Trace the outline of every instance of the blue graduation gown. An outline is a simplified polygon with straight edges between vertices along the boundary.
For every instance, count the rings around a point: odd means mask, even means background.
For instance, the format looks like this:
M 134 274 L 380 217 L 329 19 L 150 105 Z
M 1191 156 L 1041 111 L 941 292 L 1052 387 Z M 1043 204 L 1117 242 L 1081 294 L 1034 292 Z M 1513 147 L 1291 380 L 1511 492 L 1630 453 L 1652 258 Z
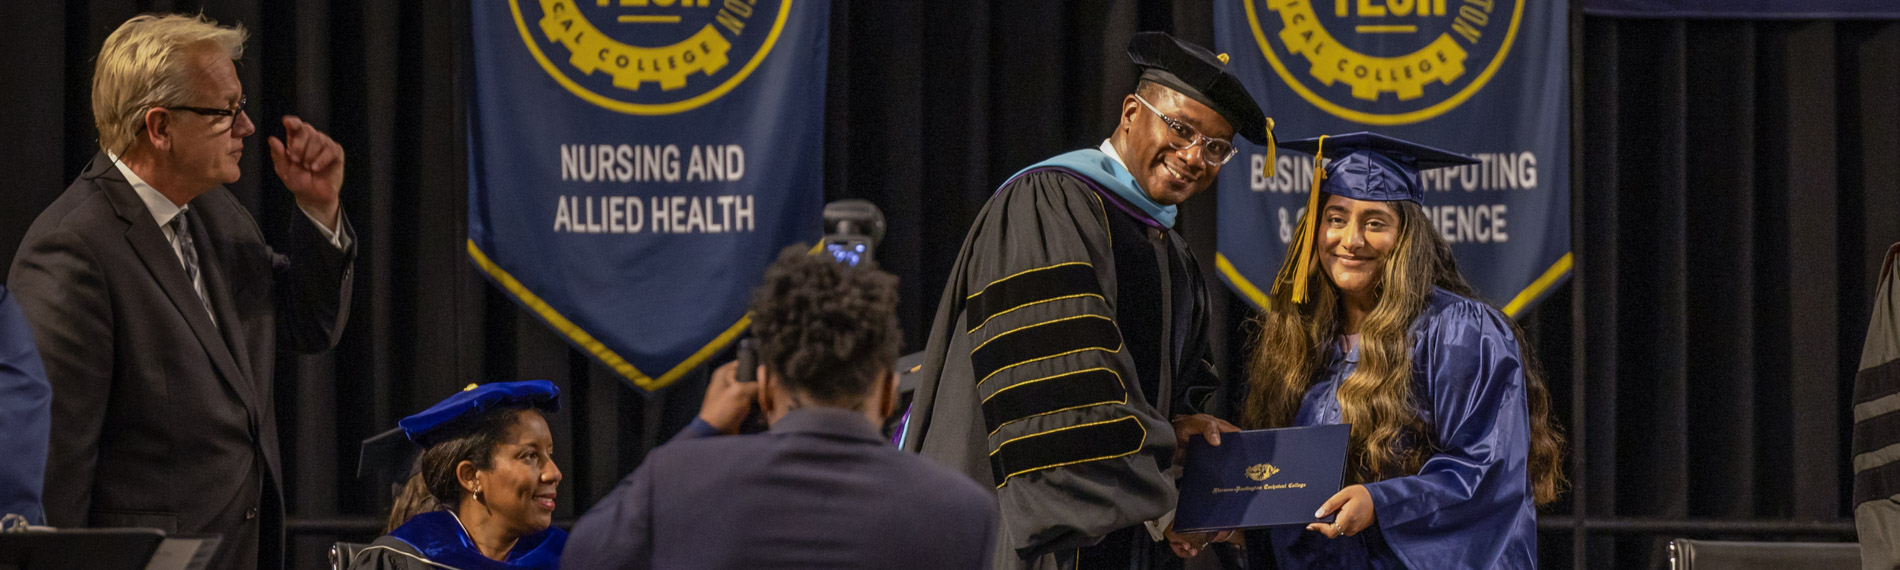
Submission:
M 379 570 L 438 569 L 446 567 L 461 570 L 557 570 L 560 566 L 560 555 L 567 539 L 566 531 L 552 527 L 537 533 L 520 537 L 503 562 L 489 559 L 480 552 L 455 516 L 450 511 L 440 510 L 417 514 L 388 534 L 371 543 L 371 547 L 361 551 L 346 567 Z
M 1526 383 L 1516 338 L 1500 313 L 1485 304 L 1437 288 L 1413 329 L 1413 380 L 1420 416 L 1442 448 L 1425 462 L 1419 473 L 1365 484 L 1375 506 L 1377 524 L 1354 536 L 1329 539 L 1298 526 L 1270 530 L 1271 550 L 1281 569 L 1316 568 L 1535 568 L 1536 515 L 1528 475 L 1529 431 Z M 1357 348 L 1347 354 L 1335 349 L 1323 374 L 1307 393 L 1294 423 L 1301 426 L 1342 423 L 1336 390 L 1358 365 Z

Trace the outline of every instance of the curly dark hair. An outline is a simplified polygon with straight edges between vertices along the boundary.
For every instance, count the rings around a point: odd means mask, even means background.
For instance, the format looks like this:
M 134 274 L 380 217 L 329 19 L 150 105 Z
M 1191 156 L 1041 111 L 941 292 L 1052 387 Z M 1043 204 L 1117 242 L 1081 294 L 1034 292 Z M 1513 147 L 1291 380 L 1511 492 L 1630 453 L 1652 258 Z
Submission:
M 878 380 L 889 374 L 898 354 L 900 338 L 895 310 L 897 302 L 897 277 L 877 269 L 869 259 L 857 268 L 840 263 L 827 256 L 809 254 L 810 247 L 798 244 L 782 251 L 777 261 L 767 269 L 762 285 L 755 291 L 751 304 L 753 337 L 757 340 L 760 362 L 789 386 L 824 404 L 848 407 L 863 397 Z

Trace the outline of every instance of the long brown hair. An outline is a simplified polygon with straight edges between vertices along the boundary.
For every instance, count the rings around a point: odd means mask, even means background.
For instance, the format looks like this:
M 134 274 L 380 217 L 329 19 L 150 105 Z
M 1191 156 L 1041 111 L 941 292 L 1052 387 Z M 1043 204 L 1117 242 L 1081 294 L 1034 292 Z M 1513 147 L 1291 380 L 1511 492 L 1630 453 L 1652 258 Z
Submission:
M 456 476 L 457 466 L 463 461 L 470 461 L 478 471 L 494 468 L 494 452 L 506 439 L 508 430 L 518 422 L 520 414 L 531 408 L 524 407 L 501 407 L 484 411 L 458 422 L 458 435 L 438 442 L 424 450 L 416 460 L 411 475 L 393 506 L 384 531 L 385 535 L 418 514 L 439 510 L 456 508 L 467 493 Z
M 1379 277 L 1377 303 L 1360 326 L 1359 365 L 1337 388 L 1343 422 L 1351 425 L 1348 477 L 1356 484 L 1415 474 L 1438 448 L 1432 431 L 1418 415 L 1419 401 L 1412 382 L 1412 326 L 1427 306 L 1435 286 L 1474 300 L 1479 298 L 1459 272 L 1449 245 L 1433 230 L 1420 205 L 1405 201 L 1391 203 L 1398 214 L 1400 236 Z M 1321 269 L 1310 273 L 1311 300 L 1300 306 L 1275 297 L 1257 321 L 1258 328 L 1243 421 L 1251 429 L 1292 426 L 1305 394 L 1326 361 L 1327 348 L 1343 331 L 1339 291 Z M 1526 381 L 1530 430 L 1529 471 L 1535 504 L 1542 505 L 1554 500 L 1564 484 L 1561 460 L 1564 438 L 1559 428 L 1550 422 L 1548 394 L 1539 364 L 1518 323 L 1502 314 L 1517 339 Z M 1288 259 L 1293 259 L 1297 243 L 1289 244 Z M 1320 205 L 1330 196 L 1322 194 Z

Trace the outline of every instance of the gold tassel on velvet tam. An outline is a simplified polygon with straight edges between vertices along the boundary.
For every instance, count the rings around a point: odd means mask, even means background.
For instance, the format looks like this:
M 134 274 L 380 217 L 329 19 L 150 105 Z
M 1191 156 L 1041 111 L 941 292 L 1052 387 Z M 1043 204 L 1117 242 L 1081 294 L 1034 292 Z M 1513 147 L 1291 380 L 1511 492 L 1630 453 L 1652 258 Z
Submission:
M 1319 205 L 1318 201 L 1322 182 L 1326 177 L 1323 165 L 1323 149 L 1325 136 L 1321 136 L 1314 158 L 1313 180 L 1304 214 L 1300 218 L 1299 227 L 1293 237 L 1295 245 L 1292 256 L 1284 262 L 1275 279 L 1272 293 L 1277 305 L 1289 302 L 1294 305 L 1304 304 L 1311 296 L 1308 290 L 1315 251 L 1314 245 Z

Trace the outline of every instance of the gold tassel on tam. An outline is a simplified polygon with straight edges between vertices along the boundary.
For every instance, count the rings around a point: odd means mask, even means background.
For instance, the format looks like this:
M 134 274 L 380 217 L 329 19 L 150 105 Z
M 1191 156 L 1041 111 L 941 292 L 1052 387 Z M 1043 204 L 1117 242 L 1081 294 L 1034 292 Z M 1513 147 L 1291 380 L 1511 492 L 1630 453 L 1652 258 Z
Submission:
M 1321 183 L 1327 177 L 1323 167 L 1323 151 L 1325 136 L 1321 136 L 1315 153 L 1313 179 L 1305 211 L 1300 220 L 1298 229 L 1293 237 L 1295 245 L 1292 256 L 1284 262 L 1276 277 L 1272 292 L 1276 305 L 1283 306 L 1289 301 L 1294 305 L 1304 304 L 1311 297 L 1308 287 L 1315 253 L 1314 236 L 1316 231 Z

